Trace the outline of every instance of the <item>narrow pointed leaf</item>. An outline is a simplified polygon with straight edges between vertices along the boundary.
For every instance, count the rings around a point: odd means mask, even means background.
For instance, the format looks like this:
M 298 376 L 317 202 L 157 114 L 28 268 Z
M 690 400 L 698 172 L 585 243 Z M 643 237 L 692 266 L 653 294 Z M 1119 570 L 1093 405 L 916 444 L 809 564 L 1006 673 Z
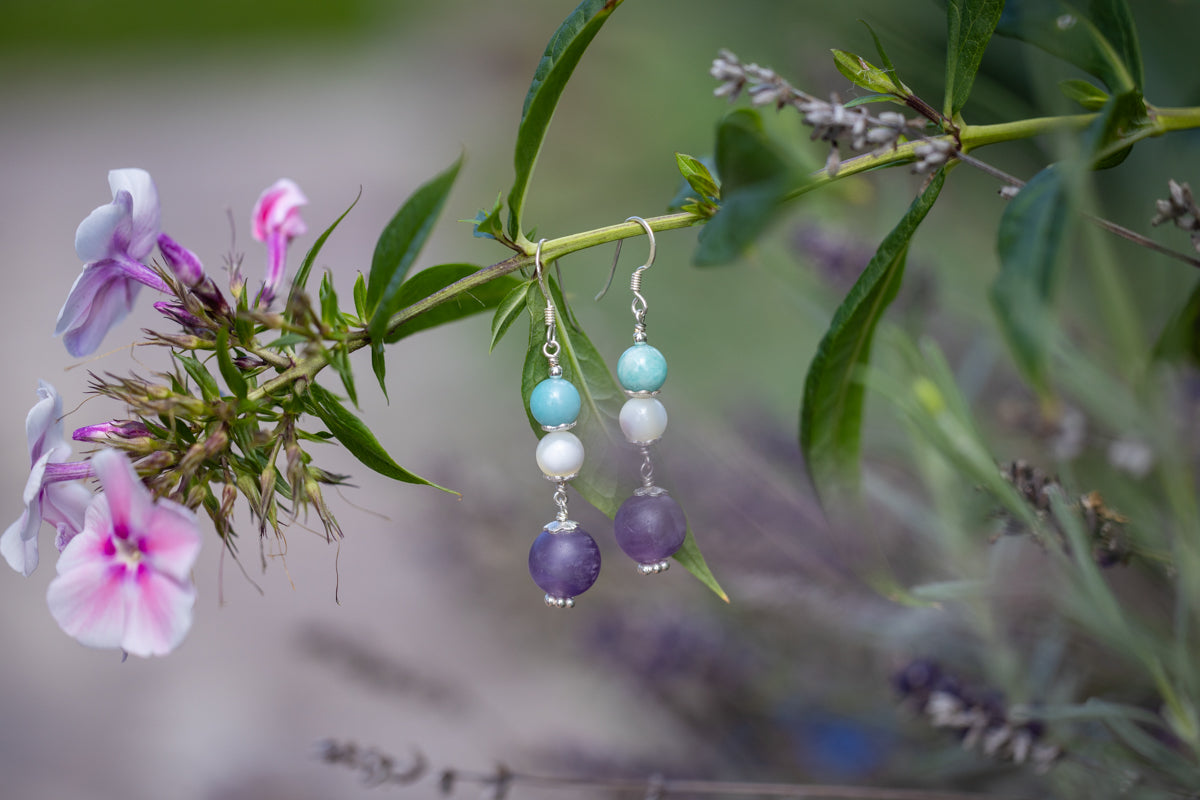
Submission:
M 1173 315 L 1164 328 L 1153 350 L 1153 357 L 1158 360 L 1173 361 L 1186 359 L 1194 365 L 1200 365 L 1200 282 L 1193 289 L 1180 309 Z
M 829 328 L 818 347 L 807 374 L 800 418 L 800 444 L 816 488 L 822 493 L 839 486 L 857 485 L 864 388 L 857 375 L 861 367 L 868 364 L 876 326 L 900 288 L 910 240 L 936 200 L 944 184 L 945 172 L 940 170 L 923 193 L 916 198 L 903 218 L 885 238 L 858 280 L 835 313 Z
M 1132 16 L 1125 0 L 1007 0 L 995 33 L 1025 41 L 1071 63 L 1103 81 L 1110 91 L 1117 94 L 1143 88 L 1144 72 L 1140 49 Z
M 493 351 L 495 347 L 514 322 L 519 318 L 526 308 L 526 297 L 532 281 L 523 281 L 518 283 L 500 303 L 497 307 L 492 322 L 489 352 Z
M 248 385 L 245 378 L 233 361 L 229 351 L 228 330 L 222 327 L 217 333 L 216 351 L 219 369 L 227 386 L 234 396 L 240 399 L 245 399 L 248 392 Z
M 386 383 L 386 372 L 385 351 L 383 343 L 371 344 L 371 360 L 372 368 L 386 401 L 389 398 Z
M 293 286 L 298 290 L 303 290 L 315 260 L 329 236 L 354 207 L 361 198 L 362 192 L 361 186 L 355 199 L 350 205 L 315 241 L 305 256 L 299 269 L 293 281 Z
M 730 598 L 721 586 L 707 564 L 695 540 L 692 530 L 689 524 L 683 545 L 672 557 L 702 583 L 721 599 L 727 603 L 730 602 Z
M 1009 203 L 1001 219 L 997 236 L 997 249 L 1002 267 L 990 290 L 990 299 L 1013 357 L 1024 378 L 1042 395 L 1048 395 L 1047 344 L 1052 337 L 1050 309 L 1059 266 L 1073 225 L 1076 202 L 1074 188 L 1085 169 L 1109 166 L 1124 158 L 1132 144 L 1152 130 L 1145 120 L 1145 106 L 1137 89 L 1111 98 L 1085 133 L 1082 151 L 1068 161 L 1047 167 L 1032 178 Z
M 590 43 L 608 18 L 622 0 L 583 0 L 562 23 L 551 38 L 540 60 L 525 99 L 517 135 L 514 158 L 515 180 L 508 197 L 509 212 L 508 231 L 510 239 L 519 241 L 522 236 L 522 218 L 526 196 L 538 156 L 558 102 L 570 77 Z
M 871 36 L 884 71 L 890 76 L 892 86 L 889 90 L 901 96 L 910 96 L 912 92 L 899 78 L 897 70 L 885 50 L 879 37 L 870 24 L 864 20 L 860 20 L 867 29 Z
M 967 101 L 984 53 L 999 20 L 1005 4 L 1003 0 L 949 0 L 947 4 L 947 51 L 945 97 L 943 110 L 947 117 L 953 118 L 959 113 Z
M 417 315 L 386 335 L 385 341 L 390 344 L 418 332 L 462 319 L 494 308 L 521 282 L 519 278 L 510 275 L 497 278 Z M 480 267 L 470 264 L 444 264 L 431 267 L 414 274 L 400 288 L 396 295 L 397 310 L 406 308 L 429 296 L 478 271 Z
M 359 320 L 364 321 L 367 319 L 366 301 L 366 280 L 363 273 L 359 271 L 353 289 L 353 296 L 356 310 Z
M 391 315 L 405 304 L 399 296 L 407 273 L 430 233 L 463 162 L 461 155 L 450 167 L 419 188 L 412 194 L 385 228 L 377 242 L 367 283 L 366 306 L 371 316 L 368 325 L 368 333 L 373 342 L 382 341 Z
M 1032 178 L 1009 203 L 1000 221 L 997 238 L 1001 269 L 990 291 L 990 299 L 1014 359 L 1025 379 L 1042 395 L 1048 392 L 1046 343 L 1049 332 L 1049 303 L 1066 240 L 1072 227 L 1074 202 L 1065 180 L 1062 165 L 1051 165 Z
M 835 66 L 841 74 L 857 86 L 871 92 L 890 95 L 898 94 L 898 88 L 891 74 L 886 71 L 872 64 L 856 54 L 838 49 L 832 49 Z
M 455 494 L 459 494 L 435 484 L 399 466 L 386 451 L 363 422 L 345 408 L 333 394 L 316 383 L 310 383 L 309 388 L 309 398 L 308 409 L 322 420 L 333 436 L 340 442 L 363 464 L 382 475 L 407 483 L 426 485 Z
M 193 357 L 176 353 L 175 358 L 181 363 L 188 374 L 196 383 L 201 392 L 201 396 L 207 403 L 219 399 L 220 395 L 219 387 L 216 381 L 208 371 L 206 367 Z

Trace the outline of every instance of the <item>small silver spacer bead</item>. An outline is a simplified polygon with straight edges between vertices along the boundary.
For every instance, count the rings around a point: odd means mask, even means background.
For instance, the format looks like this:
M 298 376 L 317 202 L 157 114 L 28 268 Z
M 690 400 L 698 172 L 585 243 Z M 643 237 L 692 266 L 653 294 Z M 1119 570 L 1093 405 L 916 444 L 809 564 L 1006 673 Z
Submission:
M 575 604 L 574 598 L 557 597 L 547 593 L 544 598 L 545 603 L 548 607 L 561 609 L 568 608 L 573 608 Z

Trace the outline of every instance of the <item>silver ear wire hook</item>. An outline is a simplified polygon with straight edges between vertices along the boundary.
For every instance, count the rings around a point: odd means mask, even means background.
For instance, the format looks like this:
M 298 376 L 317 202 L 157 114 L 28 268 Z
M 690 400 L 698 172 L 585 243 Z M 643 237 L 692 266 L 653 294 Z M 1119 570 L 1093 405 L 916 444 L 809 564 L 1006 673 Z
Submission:
M 546 327 L 546 340 L 542 350 L 549 363 L 549 375 L 554 376 L 561 376 L 562 372 L 558 357 L 561 349 L 556 337 L 556 310 L 548 287 L 545 279 L 544 268 L 540 254 L 545 239 L 541 239 L 537 244 L 535 254 L 535 277 L 546 301 L 546 307 L 544 311 L 544 320 Z
M 624 221 L 628 222 L 635 221 L 644 228 L 649 239 L 650 248 L 648 258 L 645 264 L 634 271 L 634 276 L 631 280 L 631 288 L 637 297 L 640 297 L 640 286 L 641 274 L 653 264 L 656 252 L 656 242 L 652 228 L 646 220 L 637 216 L 631 216 Z M 598 302 L 606 294 L 612 283 L 624 239 L 618 240 L 613 262 L 607 282 L 599 293 L 593 299 Z M 632 281 L 637 280 L 636 286 Z M 644 297 L 641 301 L 644 305 Z M 635 307 L 635 315 L 638 313 Z

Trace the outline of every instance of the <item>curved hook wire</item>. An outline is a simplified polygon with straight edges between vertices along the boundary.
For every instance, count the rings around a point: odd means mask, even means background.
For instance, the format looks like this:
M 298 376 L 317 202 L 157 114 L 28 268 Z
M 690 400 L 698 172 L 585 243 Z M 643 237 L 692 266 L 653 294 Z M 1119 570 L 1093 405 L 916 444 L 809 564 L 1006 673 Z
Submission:
M 543 346 L 543 353 L 548 359 L 551 375 L 561 374 L 561 368 L 558 361 L 560 349 L 556 334 L 556 310 L 544 274 L 544 266 L 541 260 L 541 250 L 546 239 L 542 238 L 537 244 L 535 254 L 535 277 L 546 301 L 546 307 L 544 311 L 544 320 L 546 327 L 546 340 Z
M 646 220 L 637 216 L 630 216 L 625 222 L 635 221 L 643 227 L 648 237 L 650 246 L 648 258 L 646 263 L 634 271 L 634 276 L 631 280 L 631 290 L 640 296 L 640 284 L 641 274 L 653 264 L 656 252 L 656 242 L 652 228 Z M 593 299 L 598 302 L 608 291 L 615 275 L 616 268 L 624 239 L 618 240 L 613 262 L 608 279 L 601 291 Z M 636 286 L 632 281 L 637 280 Z

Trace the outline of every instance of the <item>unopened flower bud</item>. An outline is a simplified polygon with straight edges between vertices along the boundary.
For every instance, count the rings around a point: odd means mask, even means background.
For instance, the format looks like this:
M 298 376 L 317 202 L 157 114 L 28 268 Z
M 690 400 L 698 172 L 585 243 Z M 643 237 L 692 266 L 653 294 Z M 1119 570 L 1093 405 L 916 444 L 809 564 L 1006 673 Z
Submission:
M 95 443 L 107 443 L 115 439 L 121 439 L 125 440 L 149 436 L 150 432 L 143 422 L 135 420 L 121 420 L 108 422 L 82 427 L 75 430 L 72 435 L 73 440 Z
M 153 303 L 153 307 L 166 317 L 174 321 L 189 332 L 198 334 L 206 329 L 205 323 L 198 317 L 179 304 L 161 301 Z
M 196 255 L 176 242 L 165 233 L 159 235 L 158 242 L 159 248 L 164 260 L 178 279 L 187 286 L 194 287 L 206 278 L 202 264 Z
M 247 371 L 257 369 L 267 365 L 266 361 L 256 356 L 244 355 L 232 359 L 233 362 L 239 369 Z

